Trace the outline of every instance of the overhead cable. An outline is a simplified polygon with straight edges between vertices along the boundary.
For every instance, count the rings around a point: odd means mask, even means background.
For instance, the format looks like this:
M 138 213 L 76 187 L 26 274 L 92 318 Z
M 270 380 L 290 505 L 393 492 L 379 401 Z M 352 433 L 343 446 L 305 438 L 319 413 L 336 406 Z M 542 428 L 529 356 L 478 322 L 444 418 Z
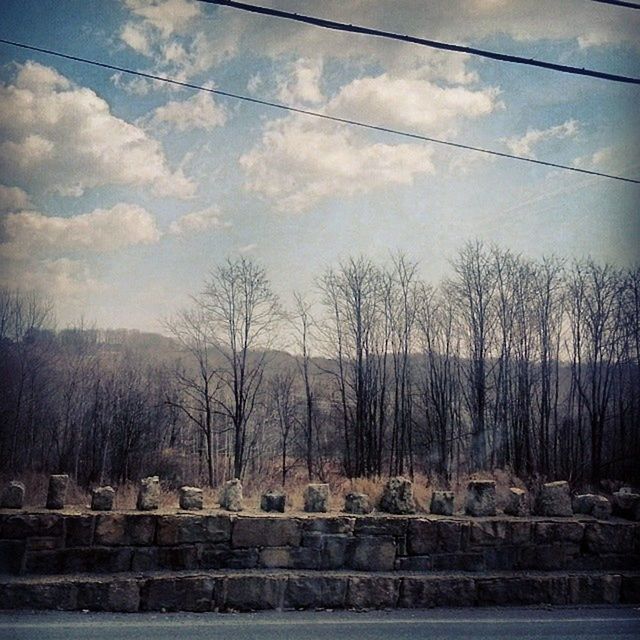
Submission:
M 396 135 L 408 138 L 515 160 L 548 167 L 606 178 L 629 183 L 640 184 L 640 179 L 635 179 L 532 158 L 430 137 L 419 134 L 336 116 L 239 94 L 182 81 L 103 62 L 68 54 L 23 43 L 0 39 L 0 43 L 65 59 L 144 78 L 190 89 L 206 92 L 227 98 L 231 98 L 290 112 L 357 127 Z
M 591 0 L 599 3 L 623 7 L 628 8 L 636 9 L 640 9 L 640 4 L 635 3 L 622 0 Z
M 589 69 L 571 66 L 490 51 L 461 45 L 453 44 L 385 31 L 357 25 L 342 23 L 306 15 L 278 10 L 273 8 L 254 5 L 238 2 L 234 0 L 198 0 L 205 3 L 229 7 L 254 13 L 291 20 L 333 30 L 375 36 L 415 44 L 437 49 L 462 53 L 488 58 L 495 60 L 537 67 L 570 74 L 592 77 L 609 81 L 633 84 L 640 84 L 640 78 L 615 74 Z

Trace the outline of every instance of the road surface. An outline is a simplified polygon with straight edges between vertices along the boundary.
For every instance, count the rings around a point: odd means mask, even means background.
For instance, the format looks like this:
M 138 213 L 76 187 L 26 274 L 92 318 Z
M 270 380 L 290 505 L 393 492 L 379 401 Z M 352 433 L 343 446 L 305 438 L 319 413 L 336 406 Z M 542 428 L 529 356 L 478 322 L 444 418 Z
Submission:
M 136 614 L 46 612 L 0 612 L 0 640 L 173 640 L 177 638 L 188 640 L 222 639 L 227 640 L 287 640 L 327 640 L 331 639 L 362 640 L 457 640 L 468 639 L 481 640 L 515 638 L 519 640 L 538 639 L 573 640 L 640 639 L 640 608 L 636 607 L 542 608 L 443 609 L 412 611 L 401 610 L 363 613 L 347 612 L 269 612 L 249 614 L 226 614 L 158 613 Z

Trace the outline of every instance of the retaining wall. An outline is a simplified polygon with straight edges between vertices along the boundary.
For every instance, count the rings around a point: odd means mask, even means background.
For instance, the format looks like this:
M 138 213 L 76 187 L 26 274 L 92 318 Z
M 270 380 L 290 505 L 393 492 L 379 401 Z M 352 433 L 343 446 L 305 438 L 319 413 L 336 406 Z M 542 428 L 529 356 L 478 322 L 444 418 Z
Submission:
M 238 515 L 219 512 L 142 514 L 138 512 L 100 513 L 0 512 L 0 595 L 0 608 L 65 608 L 123 610 L 183 609 L 188 610 L 324 607 L 439 606 L 498 604 L 640 602 L 640 524 L 621 520 L 597 521 L 592 518 L 483 518 L 426 516 L 262 515 Z

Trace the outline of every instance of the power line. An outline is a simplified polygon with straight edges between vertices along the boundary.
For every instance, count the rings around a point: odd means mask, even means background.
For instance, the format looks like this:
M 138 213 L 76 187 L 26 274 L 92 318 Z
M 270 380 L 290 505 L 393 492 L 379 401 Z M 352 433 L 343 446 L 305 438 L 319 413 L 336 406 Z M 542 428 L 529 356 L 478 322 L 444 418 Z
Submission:
M 227 98 L 231 98 L 277 109 L 371 130 L 392 134 L 408 138 L 481 153 L 485 154 L 578 173 L 591 175 L 640 185 L 640 180 L 622 176 L 614 175 L 507 153 L 475 146 L 434 138 L 414 133 L 340 117 L 261 99 L 216 89 L 115 65 L 59 52 L 22 43 L 0 39 L 0 43 L 65 59 L 144 78 L 155 81 L 159 81 L 186 88 L 206 92 Z
M 343 23 L 305 15 L 283 11 L 268 7 L 257 6 L 230 0 L 198 0 L 203 3 L 225 6 L 254 13 L 296 21 L 324 28 L 340 31 L 381 37 L 443 50 L 464 53 L 500 61 L 526 65 L 577 75 L 592 77 L 610 81 L 632 84 L 640 84 L 640 78 L 625 76 L 589 69 L 564 65 L 528 58 L 495 52 L 481 49 L 394 33 L 356 25 Z
M 606 4 L 623 7 L 635 9 L 640 9 L 640 4 L 625 1 L 621 0 L 592 0 L 592 1 L 600 3 Z

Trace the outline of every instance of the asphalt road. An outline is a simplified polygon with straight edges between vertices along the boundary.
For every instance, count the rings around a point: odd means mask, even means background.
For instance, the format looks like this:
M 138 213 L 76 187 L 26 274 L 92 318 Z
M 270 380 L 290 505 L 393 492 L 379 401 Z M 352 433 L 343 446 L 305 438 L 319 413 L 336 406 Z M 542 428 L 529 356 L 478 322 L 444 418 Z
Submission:
M 640 607 L 591 607 L 543 609 L 535 608 L 429 610 L 425 611 L 395 611 L 362 613 L 346 612 L 270 612 L 250 614 L 154 614 L 65 613 L 59 612 L 14 612 L 0 613 L 0 640 L 161 640 L 188 639 L 259 640 L 323 640 L 327 639 L 370 640 L 417 640 L 422 638 L 431 640 L 494 639 L 516 638 L 520 640 L 536 639 L 573 640 L 635 639 L 640 638 Z

